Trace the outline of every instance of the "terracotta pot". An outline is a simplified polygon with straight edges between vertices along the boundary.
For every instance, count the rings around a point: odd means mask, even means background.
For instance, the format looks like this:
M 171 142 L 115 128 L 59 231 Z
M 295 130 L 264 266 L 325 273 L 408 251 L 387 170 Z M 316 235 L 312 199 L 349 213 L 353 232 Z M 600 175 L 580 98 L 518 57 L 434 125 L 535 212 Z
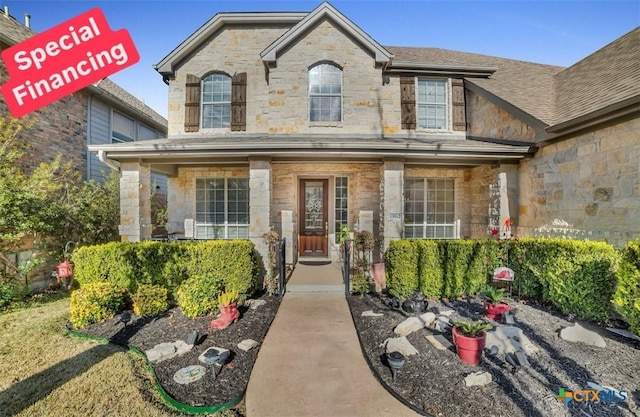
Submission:
M 509 305 L 506 303 L 493 304 L 487 301 L 484 302 L 485 316 L 490 319 L 495 320 L 497 317 L 500 322 L 503 313 L 509 312 Z
M 376 286 L 376 290 L 379 291 L 386 287 L 385 267 L 385 263 L 381 262 L 372 264 L 372 275 Z
M 476 365 L 480 363 L 483 348 L 484 349 L 486 337 L 486 333 L 482 332 L 481 336 L 475 338 L 466 336 L 458 332 L 458 327 L 454 327 L 452 331 L 453 339 L 456 349 L 459 358 L 464 362 L 471 365 Z
M 226 306 L 219 305 L 220 313 L 217 318 L 211 321 L 211 326 L 215 329 L 223 329 L 227 327 L 232 323 L 237 322 L 240 315 L 239 311 L 237 308 L 237 303 L 232 303 Z

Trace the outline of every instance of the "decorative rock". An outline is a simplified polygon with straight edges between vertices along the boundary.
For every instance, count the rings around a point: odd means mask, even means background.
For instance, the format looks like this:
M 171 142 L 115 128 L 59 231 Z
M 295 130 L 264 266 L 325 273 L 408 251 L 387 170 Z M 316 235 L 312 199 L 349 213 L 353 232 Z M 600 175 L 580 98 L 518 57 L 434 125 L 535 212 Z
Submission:
M 606 347 L 606 344 L 604 340 L 600 335 L 595 332 L 588 330 L 583 327 L 577 322 L 573 327 L 569 327 L 565 328 L 560 331 L 560 338 L 566 341 L 577 342 L 581 342 L 586 344 L 595 346 L 600 347 Z
M 452 310 L 440 310 L 440 316 L 448 316 L 446 317 L 453 315 L 455 311 L 455 310 L 450 309 Z
M 511 325 L 515 324 L 515 321 L 513 315 L 509 313 L 503 313 L 503 322 L 509 325 Z
M 524 334 L 522 330 L 514 326 L 496 326 L 493 331 L 488 331 L 487 333 L 485 345 L 488 346 L 496 345 L 501 353 L 514 353 L 519 350 L 522 350 L 527 355 L 537 354 L 538 350 Z
M 467 375 L 465 378 L 465 384 L 467 387 L 476 386 L 483 386 L 488 384 L 492 382 L 492 377 L 490 373 L 484 371 L 480 371 Z
M 432 345 L 435 349 L 440 350 L 447 350 L 453 346 L 448 340 L 441 335 L 427 335 L 429 336 L 425 336 L 425 337 Z
M 394 330 L 394 333 L 399 336 L 405 336 L 418 330 L 424 328 L 424 322 L 418 317 L 410 317 L 405 320 L 396 326 Z
M 640 336 L 636 335 L 630 331 L 628 330 L 616 328 L 608 327 L 607 326 L 607 330 L 622 336 L 625 337 L 638 341 L 640 341 Z
M 155 346 L 151 349 L 145 352 L 147 357 L 150 362 L 160 362 L 163 360 L 169 359 L 176 356 L 176 351 L 177 349 L 174 345 L 174 343 L 162 343 Z
M 254 340 L 250 339 L 246 339 L 237 344 L 238 348 L 246 352 L 255 347 L 258 346 L 258 342 Z
M 487 354 L 490 356 L 496 356 L 498 354 L 499 350 L 499 349 L 496 345 L 492 345 Z
M 434 306 L 429 309 L 429 310 L 435 314 L 435 315 L 439 315 L 440 313 L 440 311 L 438 307 Z
M 375 313 L 371 310 L 366 311 L 362 312 L 361 316 L 364 317 L 379 317 L 384 315 L 381 313 Z
M 195 345 L 198 340 L 198 332 L 195 330 L 193 330 L 189 332 L 186 343 L 191 346 Z
M 217 347 L 211 347 L 207 349 L 198 357 L 199 361 L 206 364 L 205 357 L 205 353 L 212 349 L 216 349 L 221 355 L 224 352 L 230 351 L 228 349 Z
M 519 367 L 518 366 L 518 364 L 516 360 L 514 355 L 511 353 L 507 353 L 505 356 L 506 361 L 510 364 L 515 368 Z
M 206 368 L 202 366 L 198 365 L 192 365 L 187 367 L 182 368 L 175 373 L 173 378 L 176 383 L 184 385 L 194 382 L 200 379 L 204 376 L 206 372 Z
M 244 302 L 244 305 L 252 310 L 255 310 L 261 306 L 265 305 L 267 301 L 263 300 L 253 299 L 249 299 Z
M 515 357 L 518 362 L 521 366 L 530 366 L 530 365 L 526 356 L 522 351 L 516 351 L 515 353 Z
M 384 341 L 382 345 L 385 349 L 386 353 L 389 353 L 395 351 L 399 352 L 405 356 L 413 355 L 418 353 L 414 346 L 404 337 L 399 337 L 395 338 L 389 338 Z
M 178 356 L 183 354 L 189 351 L 193 348 L 193 345 L 190 345 L 185 342 L 181 340 L 177 340 L 179 341 L 174 342 L 174 346 L 176 349 L 175 355 Z

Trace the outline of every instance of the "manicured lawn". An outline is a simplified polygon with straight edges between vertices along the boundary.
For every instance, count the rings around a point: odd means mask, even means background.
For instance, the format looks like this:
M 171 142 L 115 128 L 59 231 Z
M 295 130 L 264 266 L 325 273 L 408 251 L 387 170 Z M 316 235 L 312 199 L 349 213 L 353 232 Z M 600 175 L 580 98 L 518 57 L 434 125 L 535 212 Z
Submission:
M 69 298 L 43 305 L 0 315 L 0 415 L 5 416 L 150 416 L 173 416 L 182 415 L 167 408 L 156 394 L 143 360 L 132 353 L 115 347 L 66 335 L 65 326 L 69 312 Z M 237 416 L 236 412 L 229 411 L 213 415 L 220 417 Z

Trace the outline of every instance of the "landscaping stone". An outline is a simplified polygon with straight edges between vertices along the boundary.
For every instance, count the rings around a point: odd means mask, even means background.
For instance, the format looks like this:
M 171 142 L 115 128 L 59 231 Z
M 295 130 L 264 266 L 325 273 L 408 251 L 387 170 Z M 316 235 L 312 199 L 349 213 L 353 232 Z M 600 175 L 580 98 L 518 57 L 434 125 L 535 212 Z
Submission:
M 198 365 L 193 365 L 186 367 L 182 368 L 175 373 L 173 378 L 176 383 L 184 385 L 189 384 L 196 381 L 200 379 L 204 376 L 206 372 L 206 368 L 202 366 Z
M 607 330 L 622 336 L 625 337 L 638 341 L 640 341 L 640 336 L 636 335 L 630 331 L 628 330 L 616 328 L 608 327 L 607 326 Z
M 465 378 L 465 384 L 467 387 L 476 386 L 484 386 L 492 382 L 492 375 L 489 373 L 484 371 L 480 371 L 467 375 Z
M 185 342 L 181 340 L 179 340 L 173 343 L 176 349 L 175 356 L 178 356 L 183 354 L 189 351 L 193 348 L 193 345 L 190 345 Z
M 193 346 L 188 344 L 181 340 L 171 343 L 162 343 L 155 346 L 151 349 L 145 352 L 147 357 L 150 362 L 160 362 L 183 354 L 191 350 Z
M 246 352 L 255 347 L 258 346 L 258 342 L 254 340 L 250 339 L 246 339 L 237 344 L 238 348 Z
M 432 312 L 428 312 L 423 314 L 418 317 L 410 317 L 405 320 L 396 326 L 394 333 L 399 336 L 405 336 L 423 328 L 431 323 L 435 320 L 435 316 Z
M 488 350 L 487 355 L 491 356 L 495 356 L 499 353 L 499 349 L 496 345 L 492 345 Z
M 414 346 L 404 337 L 389 338 L 384 341 L 382 345 L 385 349 L 386 353 L 396 351 L 406 356 L 414 355 L 418 353 Z
M 514 326 L 497 326 L 492 330 L 487 332 L 486 343 L 485 341 L 486 346 L 490 346 L 494 345 L 498 347 L 500 353 L 514 353 L 519 350 L 522 350 L 527 355 L 537 354 L 538 348 L 530 342 L 530 341 L 524 334 L 522 330 Z
M 445 338 L 441 335 L 427 335 L 429 336 L 425 336 L 425 337 L 432 345 L 435 349 L 440 350 L 447 350 L 454 346 Z
M 574 326 L 565 328 L 560 331 L 560 338 L 566 341 L 575 342 L 581 342 L 590 345 L 600 347 L 606 347 L 606 344 L 603 338 L 597 333 L 584 328 L 578 322 Z
M 375 313 L 371 310 L 366 311 L 362 312 L 361 316 L 364 317 L 379 317 L 384 315 L 381 313 Z
M 448 317 L 454 314 L 455 312 L 455 310 L 451 309 L 441 309 L 439 313 L 441 317 L 442 316 L 446 316 Z
M 266 301 L 264 300 L 251 299 L 244 301 L 244 305 L 252 310 L 255 310 L 261 306 L 265 305 Z
M 503 313 L 503 322 L 509 325 L 511 325 L 515 324 L 515 321 L 513 315 L 509 313 Z
M 530 366 L 529 362 L 524 352 L 520 351 L 516 351 L 515 353 L 515 357 L 518 362 L 521 366 Z
M 506 361 L 510 364 L 515 368 L 519 367 L 518 366 L 518 363 L 515 357 L 512 353 L 507 353 L 505 356 Z

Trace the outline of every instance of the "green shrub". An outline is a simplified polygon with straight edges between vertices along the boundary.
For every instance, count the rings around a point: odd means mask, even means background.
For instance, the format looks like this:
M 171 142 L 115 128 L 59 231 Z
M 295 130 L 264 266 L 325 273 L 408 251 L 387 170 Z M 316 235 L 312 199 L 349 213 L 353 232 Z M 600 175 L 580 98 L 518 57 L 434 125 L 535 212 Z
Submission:
M 71 294 L 70 305 L 70 321 L 75 328 L 83 328 L 90 324 L 101 322 L 117 314 L 123 306 L 125 301 L 125 292 L 120 288 L 111 283 L 102 282 L 104 283 L 92 283 L 86 284 Z
M 414 243 L 419 249 L 418 273 L 419 283 L 419 290 L 427 297 L 440 298 L 443 290 L 443 277 L 440 254 L 437 241 L 431 240 L 419 240 Z
M 10 303 L 24 299 L 29 293 L 29 289 L 26 285 L 15 282 L 2 282 L 0 285 L 0 308 L 2 308 L 9 305 Z
M 167 289 L 159 285 L 153 285 L 143 284 L 138 286 L 137 290 L 133 297 L 133 310 L 136 315 L 143 317 L 151 317 L 162 313 L 169 309 L 168 298 L 168 293 Z
M 74 279 L 82 286 L 89 283 L 105 282 L 109 282 L 120 288 L 125 288 L 131 293 L 135 292 L 137 272 L 134 267 L 135 249 L 135 243 L 119 242 L 113 242 L 102 245 L 86 246 L 81 247 L 72 254 L 72 261 L 74 265 Z
M 352 285 L 351 289 L 352 293 L 357 294 L 365 294 L 370 292 L 370 285 L 369 281 L 365 275 L 360 271 L 358 271 L 353 275 L 352 280 Z
M 413 240 L 398 240 L 396 241 L 391 241 L 387 253 L 387 263 L 386 267 L 387 275 L 386 285 L 390 294 L 402 300 L 415 293 L 419 288 L 418 261 L 419 261 L 418 242 Z
M 471 262 L 475 244 L 472 240 L 458 240 L 456 241 L 443 241 L 439 242 L 440 252 L 442 257 L 443 273 L 443 286 L 442 295 L 451 298 L 456 298 L 464 295 L 467 288 L 472 286 L 471 281 L 477 281 L 477 277 L 471 278 L 468 270 Z
M 176 297 L 178 305 L 185 316 L 192 318 L 205 314 L 217 308 L 217 301 L 224 288 L 224 284 L 222 279 L 213 275 L 207 275 L 203 276 L 195 276 L 188 279 L 182 283 L 176 292 Z
M 616 274 L 618 281 L 617 287 L 612 300 L 617 310 L 628 322 L 632 331 L 640 336 L 640 239 L 635 240 L 627 243 L 621 253 L 621 258 L 619 267 Z

